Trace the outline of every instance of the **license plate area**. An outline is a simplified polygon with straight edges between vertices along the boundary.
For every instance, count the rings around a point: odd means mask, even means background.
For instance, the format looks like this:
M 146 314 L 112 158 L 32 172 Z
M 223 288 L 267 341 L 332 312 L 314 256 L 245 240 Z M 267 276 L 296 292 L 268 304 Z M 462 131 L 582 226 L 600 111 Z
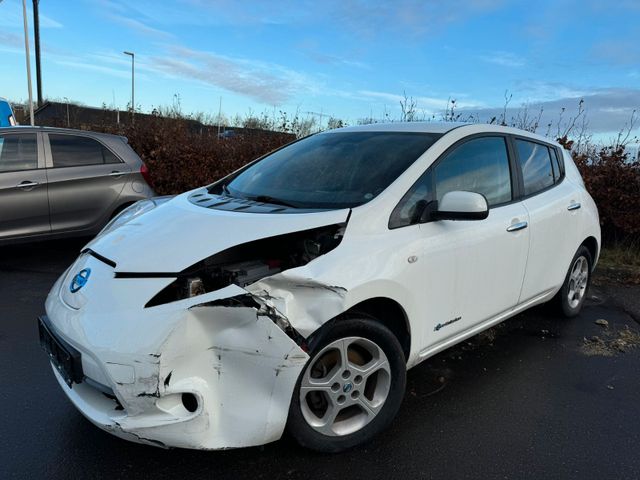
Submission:
M 81 354 L 69 344 L 54 334 L 47 317 L 38 317 L 38 327 L 40 344 L 43 349 L 48 355 L 52 363 L 70 388 L 74 383 L 78 384 L 82 382 L 84 376 L 82 371 Z

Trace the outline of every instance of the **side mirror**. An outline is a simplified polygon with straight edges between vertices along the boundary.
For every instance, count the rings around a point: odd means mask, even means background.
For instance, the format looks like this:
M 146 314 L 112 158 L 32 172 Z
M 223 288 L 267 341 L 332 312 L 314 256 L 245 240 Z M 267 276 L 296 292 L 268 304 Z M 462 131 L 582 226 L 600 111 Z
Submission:
M 440 202 L 438 203 L 437 210 L 431 213 L 431 218 L 435 220 L 482 220 L 488 217 L 489 211 L 487 200 L 483 195 L 478 193 L 465 191 L 452 191 L 445 194 Z

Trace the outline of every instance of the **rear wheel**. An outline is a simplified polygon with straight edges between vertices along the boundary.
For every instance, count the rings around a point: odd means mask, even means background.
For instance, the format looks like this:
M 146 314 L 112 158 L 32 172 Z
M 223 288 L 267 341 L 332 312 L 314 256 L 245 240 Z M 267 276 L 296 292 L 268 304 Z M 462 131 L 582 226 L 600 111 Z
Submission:
M 591 254 L 585 246 L 581 246 L 576 253 L 571 263 L 563 284 L 556 297 L 556 302 L 562 314 L 567 317 L 572 317 L 578 315 L 584 303 L 591 278 L 592 262 Z
M 309 361 L 297 383 L 289 412 L 288 431 L 301 445 L 318 451 L 335 452 L 347 449 L 366 442 L 389 425 L 395 416 L 403 399 L 406 380 L 406 366 L 401 346 L 395 336 L 386 327 L 371 319 L 348 319 L 338 321 L 314 339 Z

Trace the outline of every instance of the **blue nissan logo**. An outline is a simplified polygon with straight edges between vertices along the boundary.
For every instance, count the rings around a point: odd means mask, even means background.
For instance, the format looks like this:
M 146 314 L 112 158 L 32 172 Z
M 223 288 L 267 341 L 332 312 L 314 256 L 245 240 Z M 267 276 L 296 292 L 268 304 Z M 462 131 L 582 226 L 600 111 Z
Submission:
M 82 270 L 77 274 L 74 277 L 70 285 L 70 292 L 75 293 L 85 286 L 87 282 L 91 272 L 91 268 L 87 268 Z

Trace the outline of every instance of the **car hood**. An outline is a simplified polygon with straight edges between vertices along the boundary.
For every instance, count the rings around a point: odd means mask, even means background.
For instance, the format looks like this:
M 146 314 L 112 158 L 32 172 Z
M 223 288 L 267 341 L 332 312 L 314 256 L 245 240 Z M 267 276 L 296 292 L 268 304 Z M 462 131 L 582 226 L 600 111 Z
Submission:
M 350 209 L 282 214 L 269 214 L 233 212 L 200 207 L 189 202 L 186 195 L 180 195 L 111 232 L 95 239 L 86 246 L 94 252 L 116 263 L 116 272 L 148 273 L 176 273 L 209 256 L 236 245 L 263 238 L 346 222 Z

